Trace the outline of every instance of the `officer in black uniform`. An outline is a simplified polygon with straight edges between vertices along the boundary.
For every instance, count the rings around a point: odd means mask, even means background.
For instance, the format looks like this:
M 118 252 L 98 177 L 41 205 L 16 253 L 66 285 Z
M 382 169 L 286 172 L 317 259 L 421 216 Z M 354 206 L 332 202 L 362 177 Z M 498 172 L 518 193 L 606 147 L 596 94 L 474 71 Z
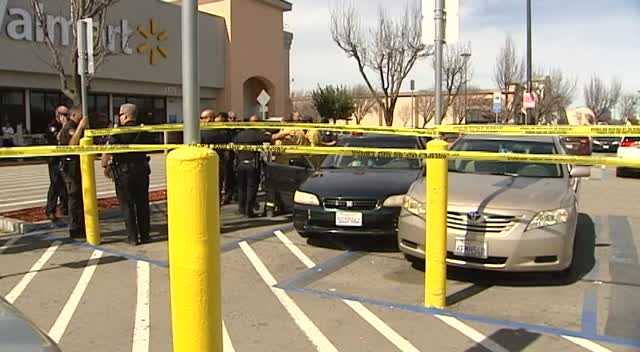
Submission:
M 202 130 L 201 135 L 201 139 L 203 144 L 211 145 L 216 144 L 227 144 L 231 142 L 231 136 L 229 131 L 221 129 L 219 130 Z M 232 177 L 234 175 L 227 174 L 227 170 L 225 168 L 225 150 L 215 150 L 219 158 L 219 188 L 221 203 L 222 201 L 222 192 L 224 184 L 224 180 L 228 177 Z M 226 122 L 224 114 L 216 114 L 212 109 L 206 109 L 201 112 L 200 120 L 202 123 L 221 122 Z
M 48 167 L 50 182 L 47 197 L 46 214 L 49 220 L 54 221 L 58 220 L 56 213 L 58 205 L 58 198 L 60 201 L 60 205 L 63 216 L 68 214 L 68 206 L 67 195 L 64 181 L 61 170 L 61 163 L 62 161 L 60 157 L 51 157 L 48 161 Z M 62 128 L 62 117 L 68 117 L 69 112 L 67 106 L 61 105 L 56 108 L 55 114 L 55 118 L 49 123 L 46 135 L 48 145 L 58 145 L 58 136 Z
M 66 188 L 68 199 L 68 204 L 70 219 L 69 229 L 71 238 L 78 239 L 86 239 L 81 177 L 80 162 L 79 156 L 65 156 L 62 161 L 62 172 Z M 59 139 L 60 145 L 79 145 L 81 139 L 88 122 L 88 118 L 82 116 L 81 107 L 75 106 L 70 109 L 70 119 L 63 127 L 59 135 Z
M 230 204 L 236 196 L 236 166 L 237 156 L 234 151 L 229 150 L 224 152 L 224 161 L 223 170 L 225 176 L 223 184 L 224 190 L 224 196 L 222 202 L 223 205 Z M 227 134 L 231 142 L 240 131 L 241 130 L 226 130 Z M 227 122 L 237 122 L 235 113 L 232 111 L 226 114 Z
M 112 156 L 105 154 L 102 158 L 102 164 L 106 176 L 114 179 L 117 195 L 125 222 L 128 238 L 127 242 L 132 245 L 137 245 L 150 242 L 150 234 L 149 186 L 150 174 L 149 158 L 143 151 L 134 153 L 116 154 Z M 118 145 L 145 144 L 149 143 L 149 135 L 143 132 L 116 135 L 109 137 L 108 144 Z M 137 107 L 133 104 L 125 104 L 120 107 L 119 118 L 119 127 L 126 127 L 138 126 L 140 124 L 137 119 Z
M 239 195 L 239 212 L 247 217 L 252 218 L 257 216 L 254 212 L 254 207 L 256 203 L 259 181 L 258 167 L 260 160 L 259 152 L 237 152 L 238 172 L 237 184 Z M 255 129 L 245 129 L 237 134 L 233 142 L 240 145 L 259 145 L 272 142 L 272 136 L 264 131 Z M 248 121 L 255 122 L 260 121 L 256 116 L 252 116 Z

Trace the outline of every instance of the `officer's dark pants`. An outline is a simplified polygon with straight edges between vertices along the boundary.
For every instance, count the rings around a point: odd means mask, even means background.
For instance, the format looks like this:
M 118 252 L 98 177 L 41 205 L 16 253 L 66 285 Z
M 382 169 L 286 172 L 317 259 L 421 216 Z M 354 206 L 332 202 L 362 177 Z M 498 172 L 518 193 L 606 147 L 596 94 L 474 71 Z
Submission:
M 253 208 L 256 203 L 258 188 L 258 183 L 259 181 L 257 171 L 253 164 L 240 164 L 238 167 L 238 183 L 237 185 L 239 193 L 239 212 L 245 215 L 253 215 Z
M 235 189 L 235 185 L 236 177 L 234 167 L 235 155 L 232 151 L 228 151 L 224 153 L 223 166 L 223 184 L 225 195 L 225 201 L 232 201 L 234 195 Z
M 55 216 L 59 198 L 63 213 L 68 212 L 68 202 L 65 182 L 60 167 L 61 167 L 60 163 L 61 161 L 57 158 L 51 158 L 48 162 L 48 166 L 50 181 L 47 197 L 46 214 Z
M 68 199 L 68 209 L 70 217 L 69 231 L 72 238 L 85 238 L 85 225 L 81 177 L 80 164 L 79 160 L 74 161 L 65 161 L 63 176 L 66 188 Z
M 149 168 L 146 162 L 131 163 L 124 163 L 116 167 L 116 191 L 120 204 L 122 214 L 124 218 L 129 240 L 135 242 L 149 240 L 150 222 L 149 197 Z

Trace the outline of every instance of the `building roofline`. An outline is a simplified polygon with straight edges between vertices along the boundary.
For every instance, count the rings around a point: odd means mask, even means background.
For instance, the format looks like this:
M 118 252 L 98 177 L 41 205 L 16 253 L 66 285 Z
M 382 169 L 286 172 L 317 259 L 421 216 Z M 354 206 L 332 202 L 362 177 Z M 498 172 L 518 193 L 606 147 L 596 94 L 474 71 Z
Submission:
M 292 3 L 289 2 L 284 0 L 260 0 L 263 2 L 267 4 L 278 8 L 286 12 L 291 11 L 292 9 Z

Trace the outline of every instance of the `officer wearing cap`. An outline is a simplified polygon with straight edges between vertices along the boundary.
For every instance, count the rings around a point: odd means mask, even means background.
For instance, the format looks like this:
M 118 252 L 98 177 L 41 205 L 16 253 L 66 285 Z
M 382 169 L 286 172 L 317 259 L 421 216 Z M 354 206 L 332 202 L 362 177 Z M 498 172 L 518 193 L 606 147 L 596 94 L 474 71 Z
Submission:
M 86 239 L 82 188 L 80 162 L 79 155 L 65 156 L 62 161 L 62 172 L 66 188 L 68 199 L 68 209 L 70 217 L 69 229 L 70 237 L 74 239 Z M 60 145 L 68 145 L 72 146 L 79 145 L 80 141 L 83 136 L 84 131 L 88 124 L 88 117 L 82 115 L 81 106 L 73 106 L 69 112 L 69 119 L 60 131 L 59 138 Z
M 150 242 L 150 233 L 149 187 L 150 173 L 149 159 L 145 152 L 135 152 L 111 155 L 105 154 L 102 158 L 102 164 L 106 176 L 114 179 L 116 189 L 128 236 L 127 242 L 133 246 Z M 143 132 L 113 135 L 108 139 L 108 144 L 120 145 L 149 144 L 149 135 Z M 137 119 L 137 107 L 133 104 L 125 104 L 120 107 L 119 120 L 119 127 L 131 127 L 141 125 Z
M 253 218 L 257 216 L 254 212 L 254 208 L 256 204 L 258 188 L 260 180 L 258 171 L 259 167 L 260 157 L 258 152 L 237 152 L 238 170 L 238 175 L 237 184 L 239 195 L 239 212 L 249 218 Z M 234 139 L 234 143 L 241 145 L 259 145 L 272 142 L 272 136 L 264 131 L 256 129 L 245 129 L 238 133 Z M 254 123 L 259 121 L 258 117 L 254 115 L 248 120 Z
M 49 188 L 47 194 L 46 214 L 49 220 L 53 221 L 57 221 L 57 215 L 58 199 L 60 200 L 60 204 L 63 216 L 68 214 L 68 206 L 66 188 L 61 170 L 61 163 L 62 161 L 60 157 L 50 157 L 48 160 L 48 167 L 50 182 Z M 56 108 L 54 119 L 49 123 L 46 135 L 48 145 L 58 145 L 58 137 L 63 125 L 62 118 L 68 117 L 69 112 L 67 106 L 61 105 Z

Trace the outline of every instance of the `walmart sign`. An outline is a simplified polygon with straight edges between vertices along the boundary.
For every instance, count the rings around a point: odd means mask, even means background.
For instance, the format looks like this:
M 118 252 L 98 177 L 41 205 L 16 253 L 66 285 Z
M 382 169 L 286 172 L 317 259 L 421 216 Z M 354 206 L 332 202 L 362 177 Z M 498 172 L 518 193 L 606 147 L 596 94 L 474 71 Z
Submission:
M 69 46 L 71 41 L 72 29 L 73 24 L 70 20 L 60 16 L 46 15 L 45 23 L 41 24 L 31 12 L 21 8 L 8 8 L 8 0 L 0 0 L 0 35 L 5 34 L 11 39 L 18 41 L 23 41 L 44 43 L 45 39 L 45 33 L 47 33 L 54 44 L 64 46 Z M 129 55 L 134 53 L 128 42 L 133 33 L 126 19 L 122 19 L 117 24 L 106 26 L 103 41 L 106 45 L 107 49 L 114 53 L 121 53 Z

